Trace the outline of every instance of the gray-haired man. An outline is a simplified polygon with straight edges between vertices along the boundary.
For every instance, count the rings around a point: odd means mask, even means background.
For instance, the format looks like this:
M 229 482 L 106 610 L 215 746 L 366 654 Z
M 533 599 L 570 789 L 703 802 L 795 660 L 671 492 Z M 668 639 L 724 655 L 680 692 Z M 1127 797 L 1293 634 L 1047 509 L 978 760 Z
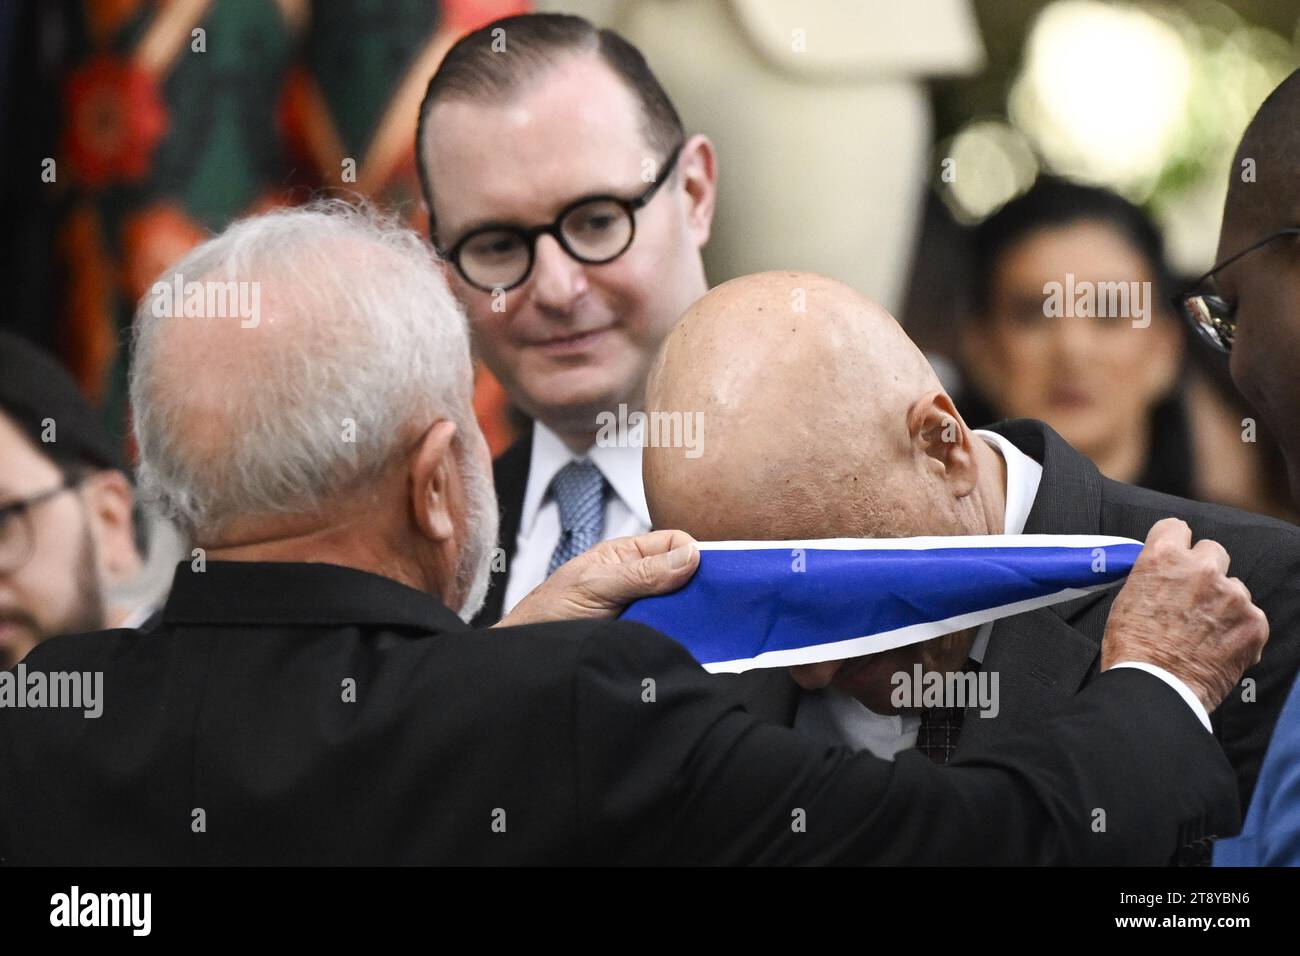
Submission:
M 470 362 L 465 322 L 418 237 L 339 206 L 281 211 L 240 223 L 195 250 L 175 268 L 189 281 L 258 282 L 263 315 L 255 327 L 221 316 L 156 315 L 148 298 L 138 312 L 132 388 L 144 491 L 190 533 L 198 554 L 180 566 L 160 624 L 153 632 L 111 631 L 48 640 L 27 659 L 34 671 L 102 671 L 102 715 L 47 708 L 0 709 L 0 858 L 14 864 L 983 862 L 1165 862 L 1177 847 L 1179 830 L 1195 820 L 1217 829 L 1237 824 L 1234 780 L 1222 752 L 1175 690 L 1143 670 L 1109 670 L 1038 727 L 978 761 L 945 768 L 906 753 L 894 764 L 822 745 L 748 715 L 672 640 L 637 624 L 593 620 L 635 596 L 679 587 L 699 561 L 688 537 L 672 531 L 605 545 L 557 572 L 505 622 L 588 617 L 478 632 L 464 626 L 482 592 L 494 512 L 485 445 L 470 412 Z M 1133 660 L 1156 632 L 1230 687 L 1267 638 L 1261 614 L 1208 556 L 1167 533 L 1136 567 L 1106 639 L 1111 657 Z M 1126 806 L 1101 834 L 1091 826 L 1093 808 Z

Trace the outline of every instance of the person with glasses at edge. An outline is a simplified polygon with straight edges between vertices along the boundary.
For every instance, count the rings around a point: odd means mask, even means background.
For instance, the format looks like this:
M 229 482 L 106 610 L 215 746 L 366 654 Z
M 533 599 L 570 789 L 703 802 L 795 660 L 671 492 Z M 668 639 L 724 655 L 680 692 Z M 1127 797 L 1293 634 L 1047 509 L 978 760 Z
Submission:
M 100 426 L 97 417 L 66 370 L 54 358 L 18 336 L 0 332 L 0 670 L 15 666 L 40 642 L 55 635 L 137 625 L 148 611 L 123 606 L 113 594 L 141 571 L 143 546 L 137 535 L 131 482 Z
M 433 244 L 441 255 L 452 290 L 468 312 L 476 353 L 503 384 L 513 404 L 534 421 L 526 434 L 494 462 L 505 564 L 494 564 L 492 586 L 476 625 L 492 624 L 564 561 L 603 539 L 646 532 L 651 527 L 641 482 L 641 448 L 598 444 L 601 414 L 639 411 L 650 363 L 677 318 L 708 289 L 700 251 L 708 239 L 715 201 L 716 157 L 707 137 L 686 135 L 676 110 L 639 52 L 620 36 L 573 15 L 536 14 L 508 17 L 467 35 L 449 50 L 427 87 L 416 135 L 417 159 Z
M 1265 100 L 1244 133 L 1232 164 L 1215 266 L 1175 300 L 1180 311 L 1207 342 L 1226 355 L 1232 379 L 1282 445 L 1293 497 L 1300 504 L 1300 69 L 1285 79 Z M 1275 727 L 1241 836 L 1215 846 L 1215 865 L 1300 865 L 1300 682 L 1295 683 Z M 1292 585 L 1300 592 L 1300 579 Z

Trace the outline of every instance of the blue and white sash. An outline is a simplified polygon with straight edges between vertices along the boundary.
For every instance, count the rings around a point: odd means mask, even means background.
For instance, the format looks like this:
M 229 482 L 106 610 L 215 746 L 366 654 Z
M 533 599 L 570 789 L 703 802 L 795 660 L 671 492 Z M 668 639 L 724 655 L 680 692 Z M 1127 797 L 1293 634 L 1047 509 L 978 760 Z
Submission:
M 998 535 L 873 539 L 700 542 L 700 568 L 687 586 L 675 593 L 636 601 L 622 617 L 649 625 L 678 640 L 710 672 L 741 672 L 755 668 L 789 666 L 862 656 L 918 642 L 1008 616 L 1063 602 L 1119 583 L 1131 569 L 1143 545 L 1131 539 L 1096 535 Z

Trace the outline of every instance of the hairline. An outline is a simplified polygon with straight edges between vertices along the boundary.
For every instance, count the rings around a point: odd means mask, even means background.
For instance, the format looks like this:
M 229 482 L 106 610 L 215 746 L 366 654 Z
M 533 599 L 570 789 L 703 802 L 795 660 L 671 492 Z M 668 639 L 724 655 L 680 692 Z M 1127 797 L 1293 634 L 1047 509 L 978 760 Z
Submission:
M 584 58 L 594 60 L 629 96 L 638 114 L 638 130 L 642 145 L 649 149 L 673 149 L 673 143 L 662 144 L 646 102 L 632 83 L 620 73 L 603 53 L 598 43 L 586 48 L 557 50 L 554 58 L 536 66 L 526 65 L 508 76 L 508 81 L 502 91 L 477 93 L 454 89 L 440 90 L 431 101 L 426 93 L 417 122 L 417 141 L 415 145 L 417 173 L 429 219 L 429 235 L 432 240 L 438 222 L 433 205 L 434 195 L 426 146 L 432 126 L 432 114 L 439 105 L 458 102 L 486 109 L 509 107 L 537 88 L 528 84 L 533 80 L 538 85 L 562 66 Z M 680 140 L 685 142 L 684 128 Z

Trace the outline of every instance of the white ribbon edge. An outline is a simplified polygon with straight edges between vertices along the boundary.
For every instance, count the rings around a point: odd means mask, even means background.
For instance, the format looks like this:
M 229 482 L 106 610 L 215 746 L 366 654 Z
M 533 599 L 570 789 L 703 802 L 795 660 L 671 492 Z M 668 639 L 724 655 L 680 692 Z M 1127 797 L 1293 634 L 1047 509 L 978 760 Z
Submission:
M 1124 537 L 1078 534 L 1059 535 L 1052 534 L 936 536 L 901 538 L 838 538 L 824 539 L 696 542 L 700 551 L 769 550 L 902 550 L 1013 547 L 1049 547 L 1088 548 L 1130 544 L 1142 547 L 1142 542 Z

